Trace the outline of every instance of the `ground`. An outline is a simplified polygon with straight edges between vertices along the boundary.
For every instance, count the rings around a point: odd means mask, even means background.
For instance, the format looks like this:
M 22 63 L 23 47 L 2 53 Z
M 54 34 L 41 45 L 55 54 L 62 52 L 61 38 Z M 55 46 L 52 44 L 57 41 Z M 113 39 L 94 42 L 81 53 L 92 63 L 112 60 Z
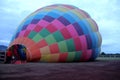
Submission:
M 0 80 L 120 80 L 120 60 L 97 60 L 93 62 L 84 62 L 68 63 L 34 63 L 18 64 L 0 64 Z

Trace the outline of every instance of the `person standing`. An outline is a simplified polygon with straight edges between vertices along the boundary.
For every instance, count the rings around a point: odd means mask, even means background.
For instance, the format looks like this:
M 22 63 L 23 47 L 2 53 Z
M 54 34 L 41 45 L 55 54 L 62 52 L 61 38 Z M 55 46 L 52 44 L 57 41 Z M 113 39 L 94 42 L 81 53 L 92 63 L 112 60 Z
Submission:
M 6 62 L 4 63 L 11 63 L 12 57 L 12 53 L 11 48 L 7 51 L 6 56 Z

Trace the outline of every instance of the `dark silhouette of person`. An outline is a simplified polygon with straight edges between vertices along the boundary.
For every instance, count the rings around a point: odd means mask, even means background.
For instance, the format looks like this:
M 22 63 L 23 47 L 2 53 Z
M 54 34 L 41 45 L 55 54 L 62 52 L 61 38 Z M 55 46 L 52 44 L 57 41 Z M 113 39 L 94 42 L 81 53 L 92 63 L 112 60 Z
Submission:
M 6 62 L 4 63 L 11 63 L 12 57 L 12 52 L 11 47 L 6 53 Z

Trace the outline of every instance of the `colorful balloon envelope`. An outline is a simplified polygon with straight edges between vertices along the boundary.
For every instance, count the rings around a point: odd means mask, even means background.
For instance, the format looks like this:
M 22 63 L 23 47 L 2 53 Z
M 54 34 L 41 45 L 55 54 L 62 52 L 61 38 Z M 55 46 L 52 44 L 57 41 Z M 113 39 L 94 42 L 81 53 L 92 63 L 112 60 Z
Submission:
M 86 61 L 95 60 L 99 54 L 101 49 L 101 40 L 102 42 L 101 36 L 99 32 L 98 27 L 94 20 L 84 11 L 74 6 L 61 4 L 55 4 L 57 5 L 52 5 L 41 8 L 37 10 L 31 14 L 26 18 L 25 18 L 16 31 L 13 37 L 9 46 L 9 48 L 10 48 L 16 45 L 21 45 L 25 47 L 26 49 L 25 53 L 26 55 L 26 59 L 29 63 L 31 61 L 50 62 L 65 62 Z

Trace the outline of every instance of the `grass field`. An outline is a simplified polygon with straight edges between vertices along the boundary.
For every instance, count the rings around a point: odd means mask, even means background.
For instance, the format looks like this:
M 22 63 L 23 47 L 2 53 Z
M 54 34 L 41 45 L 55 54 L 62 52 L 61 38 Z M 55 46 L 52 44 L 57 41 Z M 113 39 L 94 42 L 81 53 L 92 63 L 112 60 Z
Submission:
M 98 57 L 97 60 L 120 60 L 120 57 Z

